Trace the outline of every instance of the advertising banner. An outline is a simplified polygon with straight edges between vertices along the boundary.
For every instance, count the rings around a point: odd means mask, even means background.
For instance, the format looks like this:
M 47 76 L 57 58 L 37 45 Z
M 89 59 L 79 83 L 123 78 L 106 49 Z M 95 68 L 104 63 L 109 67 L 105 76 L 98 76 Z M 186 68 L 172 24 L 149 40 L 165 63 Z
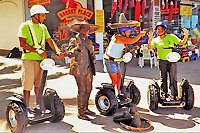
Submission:
M 183 16 L 192 16 L 192 6 L 190 6 L 180 5 L 180 15 Z
M 82 8 L 84 7 L 80 4 L 82 3 L 76 2 L 75 1 L 75 6 L 74 8 L 70 8 L 70 7 L 64 9 L 58 12 L 57 15 L 61 20 L 65 21 L 65 23 L 68 23 L 73 20 L 76 19 L 80 21 L 89 20 L 91 19 L 94 13 L 86 8 Z
M 95 32 L 103 32 L 101 33 L 105 32 L 104 29 L 105 29 L 104 16 L 104 10 L 95 10 L 95 24 L 100 26 L 100 29 Z

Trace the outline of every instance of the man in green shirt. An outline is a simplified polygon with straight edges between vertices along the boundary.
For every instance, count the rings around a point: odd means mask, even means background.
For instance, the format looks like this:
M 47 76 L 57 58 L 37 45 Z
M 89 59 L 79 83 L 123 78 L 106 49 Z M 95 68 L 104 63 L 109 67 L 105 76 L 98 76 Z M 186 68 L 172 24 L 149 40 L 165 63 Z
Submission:
M 176 35 L 172 34 L 168 34 L 166 33 L 167 25 L 163 22 L 158 22 L 155 28 L 157 36 L 156 38 L 153 38 L 153 31 L 149 32 L 149 37 L 148 48 L 151 49 L 156 48 L 159 62 L 159 66 L 161 82 L 161 87 L 164 93 L 165 97 L 168 97 L 168 90 L 167 77 L 169 73 L 170 84 L 171 94 L 170 98 L 173 99 L 175 99 L 177 95 L 178 97 L 177 84 L 177 71 L 176 62 L 169 62 L 166 57 L 171 51 L 172 53 L 172 48 L 176 45 L 183 45 L 186 43 L 188 36 L 188 31 L 187 29 L 183 29 L 183 32 L 184 36 L 183 40 L 179 39 Z
M 30 93 L 34 84 L 34 90 L 36 98 L 36 109 L 40 109 L 38 102 L 38 95 L 40 87 L 43 71 L 40 67 L 40 63 L 45 57 L 46 59 L 46 53 L 45 46 L 46 42 L 48 43 L 50 47 L 54 50 L 59 57 L 65 56 L 60 52 L 60 50 L 50 36 L 46 26 L 42 24 L 46 18 L 46 13 L 49 13 L 43 6 L 39 5 L 35 5 L 31 7 L 30 12 L 31 16 L 31 20 L 26 21 L 21 24 L 18 32 L 18 36 L 20 44 L 20 46 L 23 50 L 22 58 L 22 81 L 23 93 L 24 97 L 27 107 L 27 111 L 28 117 L 34 117 L 33 113 L 32 115 L 29 105 Z

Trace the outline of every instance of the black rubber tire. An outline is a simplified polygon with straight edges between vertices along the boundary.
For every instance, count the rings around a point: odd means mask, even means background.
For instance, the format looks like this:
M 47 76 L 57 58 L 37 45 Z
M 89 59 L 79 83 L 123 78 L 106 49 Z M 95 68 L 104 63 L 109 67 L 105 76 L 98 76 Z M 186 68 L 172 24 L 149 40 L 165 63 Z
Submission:
M 193 108 L 194 104 L 194 93 L 193 89 L 191 85 L 188 85 L 188 88 L 185 89 L 185 105 L 182 107 L 187 110 L 191 110 Z
M 17 102 L 10 102 L 7 107 L 6 112 L 6 117 L 9 127 L 11 130 L 11 132 L 15 133 L 19 133 L 23 132 L 23 131 L 26 127 L 28 123 L 27 115 L 25 106 L 21 103 Z M 15 115 L 14 119 L 15 119 L 16 122 L 15 123 L 10 121 L 11 119 L 9 114 L 11 113 L 12 110 Z M 13 118 L 12 119 L 13 121 Z
M 137 88 L 133 83 L 130 87 L 130 98 L 132 99 L 132 103 L 137 105 L 137 103 L 138 105 L 141 99 L 141 94 L 139 88 L 138 90 L 138 86 Z
M 100 113 L 101 114 L 106 116 L 110 116 L 114 114 L 118 108 L 118 105 L 117 98 L 113 92 L 109 89 L 103 89 L 99 91 L 98 91 L 95 97 L 95 103 L 97 108 Z
M 50 88 L 47 88 L 45 91 L 43 98 L 44 96 L 44 104 L 45 108 L 52 111 L 52 113 L 54 113 L 53 117 L 52 117 L 48 120 L 53 123 L 59 122 L 60 121 L 64 118 L 65 114 L 65 111 L 64 104 L 60 98 L 57 94 L 55 90 Z
M 159 95 L 157 89 L 154 85 L 149 85 L 147 93 L 148 106 L 151 111 L 154 111 L 158 109 Z
M 64 104 L 61 99 L 60 99 L 58 95 L 55 95 L 54 98 L 54 102 L 53 100 L 54 104 L 55 114 L 54 115 L 50 120 L 50 122 L 54 123 L 59 122 L 63 119 L 65 115 L 65 111 Z

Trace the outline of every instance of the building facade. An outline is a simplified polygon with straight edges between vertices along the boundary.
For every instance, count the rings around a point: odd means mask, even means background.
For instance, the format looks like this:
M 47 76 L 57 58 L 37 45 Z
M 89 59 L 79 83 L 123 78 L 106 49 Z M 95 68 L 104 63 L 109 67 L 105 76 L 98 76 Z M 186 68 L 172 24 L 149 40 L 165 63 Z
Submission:
M 86 19 L 89 23 L 93 23 L 100 24 L 102 29 L 92 36 L 94 36 L 94 41 L 100 44 L 100 54 L 103 54 L 103 34 L 109 31 L 106 29 L 107 23 L 114 23 L 118 22 L 119 13 L 124 12 L 128 20 L 136 20 L 136 13 L 140 12 L 138 21 L 142 22 L 141 23 L 141 27 L 144 28 L 153 27 L 157 21 L 165 21 L 170 24 L 173 28 L 173 30 L 177 30 L 182 28 L 186 28 L 190 29 L 199 28 L 200 18 L 200 3 L 196 0 L 156 0 L 128 0 L 127 4 L 127 0 L 119 0 L 118 1 L 117 5 L 113 5 L 113 2 L 116 2 L 116 0 L 75 0 L 74 2 L 78 2 L 81 6 L 82 12 L 86 12 L 85 14 L 83 13 L 79 16 L 68 15 L 68 18 L 78 17 L 82 17 L 82 20 Z M 59 43 L 69 39 L 72 34 L 69 28 L 69 20 L 66 20 L 67 13 L 65 13 L 66 16 L 58 16 L 58 13 L 63 10 L 67 10 L 66 0 L 4 0 L 0 0 L 0 12 L 1 16 L 0 21 L 1 23 L 0 28 L 2 29 L 0 42 L 0 50 L 10 50 L 14 47 L 19 45 L 17 34 L 18 29 L 20 24 L 24 21 L 30 19 L 30 15 L 29 10 L 32 5 L 36 3 L 40 3 L 44 5 L 51 12 L 47 16 L 45 23 L 49 30 L 52 37 Z M 173 4 L 173 10 L 172 17 L 169 23 L 170 5 L 171 1 Z M 86 9 L 94 13 L 93 14 L 92 17 L 88 17 Z M 139 9 L 137 1 L 138 2 L 139 1 Z M 73 21 L 74 23 L 77 21 Z M 112 16 L 113 11 L 113 18 Z

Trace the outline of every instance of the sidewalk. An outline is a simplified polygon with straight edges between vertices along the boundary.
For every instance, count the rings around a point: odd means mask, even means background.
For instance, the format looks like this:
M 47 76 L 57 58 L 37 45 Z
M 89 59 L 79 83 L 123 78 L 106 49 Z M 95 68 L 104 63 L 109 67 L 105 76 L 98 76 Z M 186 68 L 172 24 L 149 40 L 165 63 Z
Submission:
M 152 128 L 148 132 L 200 132 L 200 123 L 197 122 L 200 121 L 200 114 L 199 116 L 200 108 L 200 62 L 199 64 L 200 59 L 193 61 L 183 63 L 178 61 L 178 82 L 184 77 L 188 79 L 192 85 L 194 89 L 195 95 L 195 104 L 193 109 L 189 111 L 178 108 L 173 107 L 169 108 L 160 107 L 156 113 L 149 111 L 147 107 L 147 88 L 152 78 L 159 80 L 159 74 L 158 69 L 154 67 L 151 69 L 148 63 L 141 69 L 137 64 L 137 60 L 135 57 L 128 66 L 127 71 L 127 77 L 133 79 L 136 85 L 140 89 L 141 93 L 141 100 L 138 106 L 139 110 L 141 116 L 148 119 L 152 121 Z M 47 122 L 27 127 L 24 133 L 31 132 L 57 132 L 61 133 L 76 132 L 111 132 L 115 133 L 120 132 L 129 132 L 117 124 L 112 121 L 113 117 L 122 113 L 126 108 L 119 109 L 113 116 L 101 116 L 95 106 L 94 100 L 96 92 L 99 91 L 94 88 L 100 86 L 102 82 L 110 82 L 108 74 L 103 72 L 102 61 L 97 61 L 96 67 L 97 71 L 97 75 L 94 77 L 93 88 L 92 93 L 90 99 L 90 104 L 89 108 L 96 112 L 97 116 L 93 117 L 93 121 L 84 121 L 77 118 L 77 101 L 76 103 L 77 88 L 76 83 L 72 75 L 68 75 L 68 66 L 58 66 L 53 70 L 48 73 L 47 87 L 55 89 L 60 97 L 61 97 L 65 105 L 66 113 L 64 118 L 61 122 L 57 123 L 51 123 Z M 10 131 L 7 125 L 5 114 L 6 107 L 8 103 L 5 99 L 9 96 L 13 95 L 13 93 L 22 93 L 21 82 L 20 84 L 21 72 L 21 61 L 16 59 L 8 59 L 0 56 L 0 122 L 0 132 L 10 132 Z M 31 106 L 34 107 L 35 99 L 34 93 L 32 90 L 31 95 Z

